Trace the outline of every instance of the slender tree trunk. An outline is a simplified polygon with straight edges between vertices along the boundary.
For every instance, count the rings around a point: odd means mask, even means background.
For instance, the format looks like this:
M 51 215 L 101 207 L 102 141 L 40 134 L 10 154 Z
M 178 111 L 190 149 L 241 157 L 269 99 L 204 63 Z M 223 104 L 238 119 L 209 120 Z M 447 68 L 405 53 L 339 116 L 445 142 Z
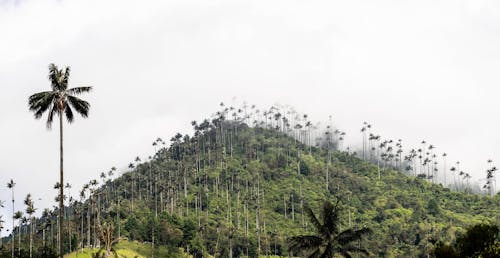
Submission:
M 237 203 L 236 201 L 237 208 L 236 206 L 237 214 L 237 230 L 239 230 L 240 226 L 240 207 L 239 209 L 240 201 L 240 193 L 239 188 L 238 186 L 237 199 Z
M 257 179 L 257 201 L 256 220 L 256 225 L 257 243 L 257 257 L 260 257 L 261 250 L 261 246 L 260 223 L 259 217 L 260 217 L 260 181 L 258 177 Z
M 285 198 L 286 198 L 284 194 L 283 199 L 284 207 L 284 211 L 285 221 L 287 218 L 287 207 Z
M 156 179 L 154 183 L 154 195 L 155 211 L 155 215 L 156 217 L 158 213 L 157 196 L 158 190 L 157 188 L 158 176 L 156 175 L 155 177 Z
M 72 237 L 71 226 L 70 221 L 71 223 L 71 218 L 69 218 L 68 223 L 68 231 L 69 252 L 70 254 L 72 251 L 72 242 L 71 244 Z M 67 195 L 71 195 L 70 193 Z M 68 219 L 67 217 L 66 219 Z
M 14 229 L 15 225 L 15 221 L 14 217 L 15 213 L 15 205 L 14 190 L 14 186 L 12 186 L 12 242 L 12 258 L 14 258 L 15 246 L 15 231 Z
M 229 238 L 229 258 L 233 258 L 233 254 L 232 239 L 232 233 L 230 233 Z
M 132 180 L 131 181 L 131 208 L 132 210 L 130 211 L 133 211 L 134 207 L 134 176 L 133 171 L 130 172 L 132 173 L 131 176 Z
M 91 211 L 90 207 L 87 207 L 87 247 L 91 247 L 91 240 L 90 221 Z M 88 201 L 90 202 L 93 200 Z
M 84 244 L 85 235 L 84 234 L 84 209 L 82 204 L 81 219 L 81 226 L 80 230 L 81 234 L 80 247 L 82 252 L 83 252 Z M 83 204 L 83 199 L 82 202 Z
M 152 228 L 152 247 L 151 245 L 152 249 L 152 258 L 154 258 L 155 248 L 155 224 L 154 226 L 155 219 L 152 224 L 153 225 Z
M 99 200 L 98 199 L 93 203 L 92 207 L 93 223 L 93 234 L 92 232 L 93 240 L 93 247 L 98 247 L 98 241 L 99 241 L 97 237 L 97 225 L 98 223 L 96 221 L 98 217 L 97 212 L 97 204 Z
M 21 247 L 21 225 L 22 227 L 21 221 L 19 221 L 18 232 L 18 253 L 20 257 Z M 21 220 L 20 218 L 19 220 Z
M 305 227 L 304 212 L 304 207 L 303 196 L 302 192 L 301 183 L 300 183 L 299 187 L 301 202 L 300 201 L 301 208 L 300 206 L 301 210 L 301 215 L 302 225 L 303 229 Z
M 53 250 L 54 246 L 53 248 L 54 241 L 53 234 L 54 233 L 53 230 L 54 226 L 53 228 L 53 223 L 51 220 L 50 233 L 50 245 Z
M 326 169 L 326 190 L 328 193 L 329 189 L 329 171 L 330 159 L 329 146 L 328 149 L 328 159 Z
M 446 176 L 447 171 L 446 170 L 446 159 L 444 156 L 443 161 L 443 169 L 444 183 L 444 187 L 447 187 Z
M 58 232 L 60 240 L 58 244 L 58 248 L 59 256 L 61 258 L 63 258 L 63 244 L 64 240 L 62 232 L 63 230 L 63 212 L 64 208 L 63 201 L 64 192 L 63 167 L 63 114 L 61 109 L 59 112 L 59 116 L 60 142 L 60 174 L 59 197 L 59 214 L 58 219 L 59 217 L 58 228 Z
M 30 240 L 29 247 L 29 254 L 30 258 L 32 258 L 32 254 L 33 240 L 33 218 L 31 215 L 30 220 L 30 234 L 29 239 L 30 237 L 29 242 Z

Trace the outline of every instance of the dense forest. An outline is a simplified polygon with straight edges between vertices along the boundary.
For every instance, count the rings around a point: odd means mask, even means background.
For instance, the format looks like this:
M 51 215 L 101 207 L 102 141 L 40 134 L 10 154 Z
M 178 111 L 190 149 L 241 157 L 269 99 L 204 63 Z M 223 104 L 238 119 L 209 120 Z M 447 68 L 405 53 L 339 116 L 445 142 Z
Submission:
M 221 102 L 221 109 L 210 118 L 200 122 L 192 121 L 193 135 L 176 133 L 168 142 L 160 138 L 153 140 L 154 156 L 134 158 L 126 170 L 120 171 L 114 167 L 99 174 L 80 189 L 78 197 L 67 195 L 64 199 L 63 249 L 66 253 L 83 251 L 83 248 L 102 248 L 110 252 L 119 240 L 145 244 L 148 248 L 144 256 L 151 257 L 224 257 L 293 256 L 289 248 L 289 237 L 313 233 L 315 229 L 309 218 L 308 209 L 318 211 L 325 200 L 339 203 L 339 229 L 371 229 L 370 235 L 356 244 L 369 252 L 359 256 L 396 257 L 429 257 L 437 247 L 452 245 L 467 228 L 480 223 L 500 225 L 500 195 L 494 193 L 492 182 L 496 169 L 492 164 L 488 171 L 486 185 L 474 188 L 469 182 L 470 175 L 460 170 L 459 162 L 447 167 L 445 153 L 438 155 L 434 146 L 423 141 L 419 148 L 405 149 L 401 140 L 384 140 L 374 133 L 371 125 L 363 123 L 360 136 L 364 142 L 361 148 L 343 147 L 343 140 L 346 133 L 334 128 L 331 119 L 323 129 L 309 120 L 307 115 L 300 114 L 289 108 L 273 107 L 264 111 L 245 103 L 241 108 L 227 107 Z M 54 257 L 60 237 L 57 230 L 59 208 L 44 210 L 41 217 L 33 217 L 36 207 L 32 196 L 28 195 L 24 201 L 25 210 L 13 212 L 14 231 L 2 241 L 1 256 L 9 257 Z M 14 192 L 16 182 L 10 181 L 7 186 Z M 2 209 L 10 209 L 6 201 Z M 60 190 L 60 183 L 53 187 Z

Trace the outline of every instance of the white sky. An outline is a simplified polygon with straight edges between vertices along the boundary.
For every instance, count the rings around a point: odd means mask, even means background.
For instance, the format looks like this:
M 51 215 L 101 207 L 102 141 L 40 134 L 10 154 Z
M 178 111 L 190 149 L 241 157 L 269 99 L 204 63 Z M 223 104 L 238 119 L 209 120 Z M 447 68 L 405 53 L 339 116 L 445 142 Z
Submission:
M 11 197 L 4 184 L 12 177 L 16 182 L 16 210 L 23 209 L 22 201 L 28 192 L 41 199 L 34 204 L 40 209 L 54 205 L 52 188 L 58 177 L 58 130 L 46 131 L 44 120 L 35 120 L 27 107 L 27 98 L 32 93 L 49 89 L 47 65 L 52 62 L 72 67 L 71 86 L 93 85 L 95 91 L 83 97 L 92 103 L 90 119 L 79 119 L 65 129 L 65 179 L 74 185 L 71 193 L 76 193 L 83 184 L 114 165 L 122 169 L 137 155 L 144 157 L 152 153 L 151 142 L 159 136 L 168 139 L 176 132 L 190 132 L 189 121 L 203 118 L 215 111 L 220 101 L 231 103 L 232 97 L 265 107 L 275 103 L 288 104 L 318 120 L 326 120 L 332 113 L 336 126 L 346 131 L 348 144 L 359 144 L 361 123 L 366 120 L 373 124 L 375 131 L 385 137 L 402 138 L 407 145 L 415 146 L 424 139 L 448 153 L 451 161 L 460 160 L 463 168 L 478 180 L 485 177 L 486 159 L 500 159 L 500 127 L 498 103 L 500 79 L 500 2 L 472 0 L 451 1 L 424 0 L 412 1 L 391 0 L 321 1 L 234 1 L 152 1 L 96 0 L 74 1 L 34 0 L 23 1 L 0 0 L 0 183 L 0 200 L 8 201 Z M 10 225 L 10 203 L 6 202 L 8 208 L 1 211 Z

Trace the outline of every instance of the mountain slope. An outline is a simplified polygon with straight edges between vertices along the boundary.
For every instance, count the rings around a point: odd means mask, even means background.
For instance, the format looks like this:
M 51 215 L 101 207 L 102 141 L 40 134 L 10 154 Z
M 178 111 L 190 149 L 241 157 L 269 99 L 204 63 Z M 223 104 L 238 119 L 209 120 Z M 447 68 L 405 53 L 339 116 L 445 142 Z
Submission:
M 102 175 L 103 184 L 99 185 L 97 180 L 90 182 L 82 190 L 81 200 L 72 202 L 67 211 L 71 223 L 66 232 L 71 236 L 71 250 L 81 246 L 99 246 L 99 225 L 106 221 L 114 225 L 115 235 L 132 240 L 147 242 L 156 249 L 160 244 L 175 254 L 180 246 L 188 253 L 198 257 L 210 255 L 220 257 L 256 256 L 269 254 L 288 255 L 286 237 L 313 231 L 302 211 L 305 204 L 317 211 L 323 200 L 340 199 L 343 208 L 342 227 L 370 227 L 374 233 L 362 243 L 373 255 L 387 257 L 423 257 L 431 251 L 437 241 L 450 242 L 468 226 L 482 222 L 500 223 L 500 195 L 491 198 L 455 192 L 417 177 L 409 176 L 388 166 L 382 167 L 363 161 L 353 153 L 303 144 L 308 141 L 307 131 L 298 137 L 300 141 L 279 129 L 266 129 L 261 126 L 249 127 L 242 121 L 230 121 L 219 118 L 199 124 L 194 123 L 195 133 L 193 137 L 178 135 L 174 136 L 169 147 L 161 140 L 155 141 L 157 153 L 145 162 L 138 159 L 129 165 L 129 170 L 113 180 L 107 173 Z M 48 216 L 38 219 L 37 224 L 44 225 L 51 231 L 56 217 Z M 47 241 L 52 245 L 57 240 L 53 237 Z M 65 242 L 65 247 L 69 252 L 70 244 Z
M 355 227 L 369 226 L 375 232 L 365 244 L 372 253 L 384 256 L 397 255 L 415 255 L 428 253 L 436 240 L 452 241 L 457 231 L 462 231 L 468 225 L 489 221 L 499 223 L 500 205 L 498 196 L 494 199 L 454 192 L 419 178 L 410 177 L 392 169 L 382 170 L 379 180 L 377 166 L 365 162 L 346 152 L 336 151 L 332 153 L 329 169 L 329 185 L 327 190 L 326 181 L 328 150 L 311 148 L 279 132 L 260 128 L 249 128 L 244 124 L 222 123 L 217 126 L 217 121 L 214 126 L 198 133 L 196 138 L 173 137 L 171 148 L 160 150 L 158 156 L 152 162 L 139 164 L 134 170 L 116 181 L 119 191 L 128 201 L 121 209 L 123 213 L 132 207 L 131 182 L 136 182 L 135 205 L 144 205 L 139 209 L 134 209 L 133 215 L 125 216 L 124 228 L 130 236 L 151 242 L 149 229 L 143 236 L 137 221 L 142 221 L 143 226 L 151 223 L 143 221 L 154 214 L 154 195 L 148 196 L 148 188 L 160 188 L 157 198 L 158 222 L 168 221 L 166 239 L 172 239 L 173 231 L 178 229 L 179 239 L 170 244 L 190 247 L 191 252 L 200 253 L 206 252 L 222 256 L 248 254 L 252 256 L 259 254 L 286 254 L 285 237 L 313 230 L 302 213 L 303 204 L 318 207 L 322 200 L 340 198 L 344 206 L 344 225 Z M 152 177 L 157 184 L 149 182 Z

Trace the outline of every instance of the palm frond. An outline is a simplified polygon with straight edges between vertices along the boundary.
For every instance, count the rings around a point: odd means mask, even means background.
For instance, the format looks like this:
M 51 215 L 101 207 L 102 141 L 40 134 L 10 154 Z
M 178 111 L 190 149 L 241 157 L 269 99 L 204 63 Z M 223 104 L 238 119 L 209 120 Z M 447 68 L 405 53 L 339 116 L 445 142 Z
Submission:
M 61 69 L 61 74 L 60 85 L 62 90 L 66 90 L 68 86 L 70 71 L 70 66 L 66 67 L 64 74 L 62 74 L 62 70 Z
M 371 233 L 371 230 L 368 228 L 363 228 L 358 230 L 348 229 L 344 231 L 343 231 L 338 235 L 337 240 L 340 244 L 344 245 L 349 243 L 360 239 L 365 235 Z
M 31 111 L 33 109 L 31 108 L 38 106 L 37 103 L 39 103 L 41 99 L 42 99 L 47 95 L 52 93 L 54 91 L 42 91 L 44 92 L 39 92 L 31 95 L 28 99 L 28 104 L 30 108 Z
M 54 114 L 58 113 L 57 103 L 53 103 L 52 106 L 49 111 L 46 124 L 47 129 L 51 129 L 52 127 L 52 125 Z
M 63 90 L 60 84 L 61 72 L 55 64 L 51 63 L 50 65 L 49 63 L 49 75 L 48 77 L 51 84 L 52 89 L 55 91 L 61 91 Z
M 322 212 L 325 230 L 328 230 L 328 232 L 333 233 L 338 233 L 339 216 L 338 203 L 334 206 L 331 202 L 327 201 L 325 201 Z
M 321 254 L 322 249 L 318 247 L 314 252 L 311 253 L 306 257 L 311 258 L 319 258 Z
M 342 251 L 352 253 L 350 252 L 354 252 L 361 253 L 366 255 L 370 255 L 370 254 L 366 249 L 352 245 L 348 245 L 348 246 L 342 248 Z
M 343 257 L 348 258 L 352 258 L 351 254 L 349 252 L 342 250 L 339 252 Z
M 90 104 L 86 101 L 74 96 L 67 96 L 67 99 L 69 103 L 75 110 L 78 113 L 83 117 L 85 118 L 88 117 L 89 107 L 90 109 Z
M 64 110 L 66 119 L 67 119 L 68 123 L 72 123 L 74 118 L 74 116 L 71 108 L 66 102 Z
M 320 257 L 321 258 L 332 258 L 334 254 L 334 252 L 333 247 L 331 243 L 329 243 L 326 247 L 323 253 Z
M 290 237 L 288 240 L 289 246 L 289 250 L 294 253 L 298 253 L 311 250 L 317 248 L 321 247 L 323 240 L 319 237 L 310 235 L 308 236 L 298 236 Z
M 78 95 L 82 93 L 90 92 L 92 89 L 92 87 L 90 86 L 86 86 L 82 87 L 77 87 L 66 90 L 69 95 Z
M 55 92 L 49 91 L 44 91 L 46 92 L 41 92 L 31 95 L 28 100 L 29 110 L 34 112 L 35 118 L 37 119 L 41 118 L 41 117 L 46 110 L 50 107 L 56 96 Z
M 319 232 L 323 233 L 323 226 L 318 219 L 312 210 L 309 206 L 305 206 L 304 209 L 305 212 L 307 217 L 308 217 L 311 222 L 316 228 Z

